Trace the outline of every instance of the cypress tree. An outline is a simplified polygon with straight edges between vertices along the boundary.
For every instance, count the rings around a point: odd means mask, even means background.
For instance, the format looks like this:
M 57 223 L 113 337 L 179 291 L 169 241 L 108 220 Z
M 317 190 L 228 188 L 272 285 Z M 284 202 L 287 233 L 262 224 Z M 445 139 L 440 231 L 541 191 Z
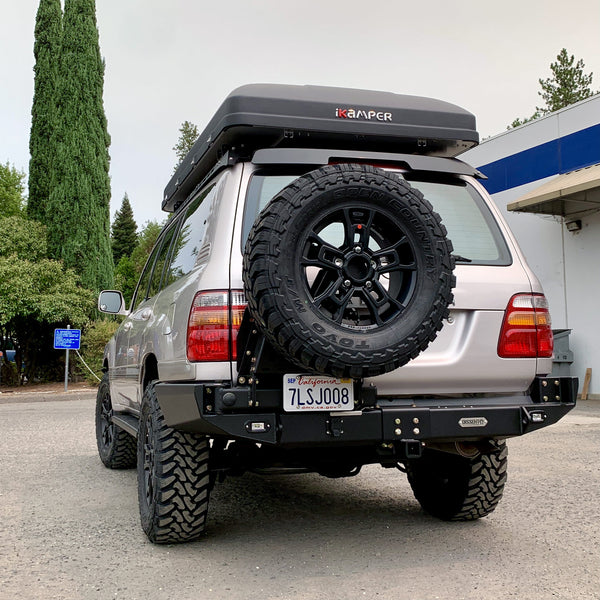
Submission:
M 28 215 L 32 218 L 43 221 L 45 216 L 45 210 L 50 192 L 51 162 L 54 152 L 51 141 L 51 136 L 55 121 L 55 91 L 58 73 L 62 25 L 62 13 L 60 0 L 40 0 L 36 18 L 34 50 L 35 63 L 34 72 L 34 96 L 32 108 L 32 121 L 30 137 L 29 198 L 27 207 Z
M 138 239 L 137 234 L 137 225 L 134 219 L 132 208 L 127 194 L 125 192 L 120 209 L 116 212 L 114 221 L 112 227 L 112 251 L 114 264 L 117 265 L 122 256 L 130 256 L 137 244 Z
M 61 259 L 79 274 L 84 285 L 93 290 L 113 287 L 113 266 L 110 242 L 110 191 L 108 147 L 110 143 L 102 98 L 104 73 L 104 62 L 100 53 L 95 11 L 95 0 L 65 0 L 62 41 L 58 83 L 56 92 L 57 106 L 57 119 L 53 138 L 56 151 L 53 163 L 52 186 L 46 213 L 49 253 L 52 258 Z

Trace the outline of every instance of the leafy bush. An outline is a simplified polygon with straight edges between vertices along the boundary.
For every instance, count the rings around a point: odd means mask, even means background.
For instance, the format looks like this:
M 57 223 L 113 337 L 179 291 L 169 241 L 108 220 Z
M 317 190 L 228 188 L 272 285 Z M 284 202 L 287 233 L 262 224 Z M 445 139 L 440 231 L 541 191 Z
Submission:
M 81 355 L 90 368 L 101 378 L 101 372 L 103 361 L 104 348 L 120 324 L 115 320 L 107 320 L 100 320 L 89 323 L 82 332 Z M 75 374 L 83 376 L 89 383 L 96 384 L 98 383 L 97 379 L 91 374 L 78 359 Z

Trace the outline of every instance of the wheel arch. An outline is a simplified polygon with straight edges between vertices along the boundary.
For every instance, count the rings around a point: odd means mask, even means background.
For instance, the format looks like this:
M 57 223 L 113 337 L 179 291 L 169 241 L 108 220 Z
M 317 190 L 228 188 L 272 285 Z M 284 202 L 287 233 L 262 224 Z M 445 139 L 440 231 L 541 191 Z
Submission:
M 141 373 L 141 384 L 142 394 L 146 389 L 149 383 L 159 378 L 158 367 L 158 362 L 156 356 L 153 354 L 148 354 L 144 360 L 143 367 Z

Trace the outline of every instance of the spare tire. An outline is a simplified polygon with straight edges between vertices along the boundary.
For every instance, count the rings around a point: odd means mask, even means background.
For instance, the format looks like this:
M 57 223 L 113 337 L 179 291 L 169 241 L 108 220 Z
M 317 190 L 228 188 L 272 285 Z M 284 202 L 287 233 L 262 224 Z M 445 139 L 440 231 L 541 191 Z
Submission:
M 304 371 L 355 378 L 379 375 L 403 365 L 423 351 L 436 336 L 448 314 L 454 285 L 452 247 L 440 218 L 422 194 L 397 175 L 368 165 L 340 164 L 319 168 L 295 180 L 270 201 L 253 225 L 245 248 L 243 277 L 249 312 L 271 344 Z

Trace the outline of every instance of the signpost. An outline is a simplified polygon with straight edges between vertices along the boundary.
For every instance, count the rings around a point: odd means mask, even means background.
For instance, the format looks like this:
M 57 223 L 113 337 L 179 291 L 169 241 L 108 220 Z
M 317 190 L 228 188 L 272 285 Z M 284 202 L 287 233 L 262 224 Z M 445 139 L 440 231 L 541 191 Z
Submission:
M 69 325 L 66 329 L 55 329 L 54 334 L 54 349 L 63 349 L 66 351 L 65 370 L 65 392 L 68 391 L 68 378 L 69 356 L 69 350 L 73 349 L 78 350 L 80 349 L 81 335 L 81 329 L 71 329 Z

